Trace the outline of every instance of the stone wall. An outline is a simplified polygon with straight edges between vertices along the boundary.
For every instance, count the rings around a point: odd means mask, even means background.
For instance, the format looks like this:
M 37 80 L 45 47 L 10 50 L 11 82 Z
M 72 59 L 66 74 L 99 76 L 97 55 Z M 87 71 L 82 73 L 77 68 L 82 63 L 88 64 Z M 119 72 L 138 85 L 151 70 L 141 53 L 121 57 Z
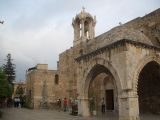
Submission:
M 59 83 L 60 91 L 58 92 L 61 92 L 60 97 L 62 98 L 66 97 L 67 98 L 75 98 L 76 96 L 77 91 L 76 76 L 77 76 L 76 71 L 76 64 L 74 59 L 75 57 L 75 51 L 74 53 L 75 48 L 72 48 L 60 54 L 59 59 L 59 66 L 58 71 L 59 69 L 59 73 L 60 85 Z
M 113 79 L 115 94 L 114 98 L 116 99 L 115 101 L 116 110 L 118 111 L 120 120 L 138 120 L 139 118 L 138 104 L 137 87 L 139 74 L 143 68 L 147 63 L 151 61 L 155 61 L 160 64 L 160 24 L 160 9 L 159 9 L 143 17 L 137 18 L 127 23 L 116 27 L 107 32 L 100 35 L 92 39 L 80 38 L 82 42 L 76 45 L 65 51 L 59 55 L 58 70 L 56 71 L 40 70 L 34 70 L 28 73 L 27 78 L 27 85 L 30 91 L 31 105 L 38 109 L 39 102 L 42 98 L 42 91 L 46 94 L 47 105 L 56 98 L 78 98 L 79 102 L 78 107 L 78 113 L 85 116 L 89 115 L 88 105 L 88 93 L 90 84 L 93 79 L 97 75 L 101 73 L 105 73 L 109 72 Z M 101 77 L 95 79 L 95 84 L 93 84 L 93 88 L 94 88 L 97 95 L 102 87 L 98 81 Z M 55 85 L 54 83 L 55 75 L 59 75 L 59 83 Z M 98 66 L 104 66 L 102 67 L 96 67 Z M 45 67 L 39 67 L 42 68 L 47 68 Z M 95 74 L 90 74 L 93 72 Z M 44 88 L 47 90 L 42 90 Z
M 55 70 L 51 70 L 45 69 L 49 67 L 45 67 L 39 66 L 41 67 L 37 67 L 37 69 L 30 71 L 28 71 L 27 78 L 27 95 L 29 99 L 30 104 L 27 105 L 30 107 L 36 109 L 43 108 L 47 108 L 52 107 L 52 106 L 57 99 L 58 94 L 57 89 L 57 84 L 55 84 L 55 75 L 57 75 L 57 71 Z

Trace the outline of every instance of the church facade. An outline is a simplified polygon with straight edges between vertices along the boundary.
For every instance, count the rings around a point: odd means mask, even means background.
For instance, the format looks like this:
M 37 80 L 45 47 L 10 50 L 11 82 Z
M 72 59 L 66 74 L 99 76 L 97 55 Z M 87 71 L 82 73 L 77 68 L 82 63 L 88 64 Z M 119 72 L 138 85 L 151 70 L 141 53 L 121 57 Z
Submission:
M 65 51 L 59 55 L 58 67 L 53 76 L 53 82 L 55 79 L 55 73 L 58 75 L 59 82 L 55 89 L 58 96 L 54 97 L 63 98 L 69 98 L 78 99 L 78 115 L 88 116 L 92 114 L 93 110 L 99 112 L 101 111 L 101 100 L 104 99 L 105 103 L 105 107 L 107 111 L 111 111 L 115 113 L 119 116 L 119 120 L 140 120 L 139 115 L 147 112 L 154 113 L 160 113 L 160 101 L 157 100 L 160 99 L 159 89 L 160 83 L 160 9 L 158 9 L 148 14 L 143 17 L 140 17 L 128 22 L 129 23 L 122 24 L 114 28 L 107 32 L 95 37 L 95 33 L 96 17 L 94 17 L 89 13 L 83 10 L 73 18 L 72 23 L 74 30 L 74 36 L 73 47 Z

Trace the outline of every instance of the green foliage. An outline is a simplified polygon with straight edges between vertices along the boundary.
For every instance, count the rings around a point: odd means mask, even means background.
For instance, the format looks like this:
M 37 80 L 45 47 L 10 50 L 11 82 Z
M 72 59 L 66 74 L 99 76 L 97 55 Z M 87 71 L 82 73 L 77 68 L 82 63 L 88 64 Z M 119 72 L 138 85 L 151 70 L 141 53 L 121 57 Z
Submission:
M 16 90 L 16 94 L 22 96 L 23 96 L 24 92 L 23 88 L 22 87 L 18 87 Z
M 2 111 L 0 111 L 0 118 L 2 118 Z
M 6 60 L 6 64 L 3 65 L 3 69 L 6 75 L 6 78 L 11 85 L 12 83 L 15 79 L 15 65 L 12 63 L 13 59 L 11 59 L 11 54 L 8 54 L 7 57 L 8 58 L 4 60 Z
M 0 98 L 4 98 L 12 95 L 12 85 L 8 83 L 8 81 L 6 79 L 6 75 L 4 71 L 3 72 L 2 68 L 0 68 Z
M 89 94 L 89 107 L 91 114 L 95 109 L 95 92 L 93 91 L 92 90 Z

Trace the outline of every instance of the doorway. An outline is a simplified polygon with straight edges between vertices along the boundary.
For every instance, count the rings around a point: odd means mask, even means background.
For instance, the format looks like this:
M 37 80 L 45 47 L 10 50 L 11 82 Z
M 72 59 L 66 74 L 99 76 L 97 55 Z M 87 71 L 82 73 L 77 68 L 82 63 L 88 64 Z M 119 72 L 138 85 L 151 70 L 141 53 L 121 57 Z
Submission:
M 106 101 L 106 110 L 114 110 L 114 91 L 112 90 L 107 90 L 105 91 Z

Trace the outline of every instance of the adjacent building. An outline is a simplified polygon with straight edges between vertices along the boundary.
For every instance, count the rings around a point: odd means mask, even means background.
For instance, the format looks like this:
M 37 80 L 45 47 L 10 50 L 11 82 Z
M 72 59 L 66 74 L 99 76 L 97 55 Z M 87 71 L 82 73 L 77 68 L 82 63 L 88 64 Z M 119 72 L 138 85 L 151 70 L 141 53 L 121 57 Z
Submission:
M 52 107 L 55 100 L 56 100 L 57 94 L 57 87 L 59 83 L 59 77 L 56 70 L 48 70 L 48 65 L 46 64 L 37 64 L 35 67 L 28 69 L 27 74 L 26 87 L 27 85 L 27 99 L 28 107 L 36 109 Z
M 12 98 L 19 97 L 20 97 L 20 93 L 23 97 L 24 96 L 26 95 L 26 83 L 24 82 L 19 81 L 21 82 L 13 82 L 13 91 Z

